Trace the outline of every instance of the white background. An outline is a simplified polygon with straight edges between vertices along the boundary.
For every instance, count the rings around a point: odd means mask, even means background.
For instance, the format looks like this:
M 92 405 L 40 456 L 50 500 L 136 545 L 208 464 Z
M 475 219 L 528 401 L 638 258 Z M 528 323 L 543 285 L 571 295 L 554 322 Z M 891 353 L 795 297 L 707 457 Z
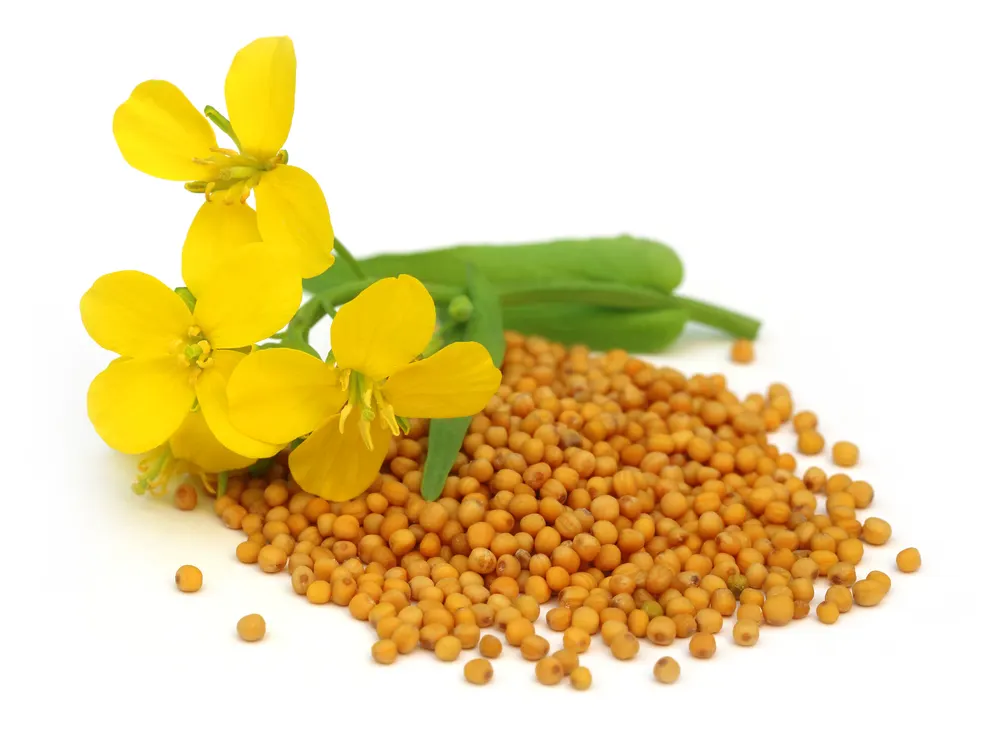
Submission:
M 995 248 L 1000 241 L 1000 43 L 1000 6 L 990 2 L 544 3 L 183 3 L 11 3 L 2 9 L 2 209 L 5 457 L 0 724 L 17 728 L 88 717 L 111 726 L 450 725 L 500 726 L 523 720 L 587 727 L 611 721 L 655 725 L 812 723 L 819 726 L 904 724 L 915 718 L 959 722 L 991 709 L 995 683 L 997 437 Z M 235 562 L 237 537 L 205 510 L 190 516 L 130 494 L 133 461 L 110 454 L 85 419 L 85 387 L 111 356 L 89 341 L 79 321 L 78 298 L 103 272 L 136 267 L 179 286 L 180 243 L 200 200 L 176 185 L 143 176 L 122 161 L 111 133 L 111 115 L 136 84 L 151 77 L 172 80 L 196 103 L 224 107 L 223 80 L 233 53 L 256 36 L 290 34 L 299 60 L 296 114 L 287 149 L 325 188 L 337 234 L 359 255 L 453 244 L 631 233 L 672 243 L 687 264 L 681 292 L 753 313 L 765 321 L 754 367 L 731 366 L 725 340 L 693 331 L 662 359 L 689 372 L 723 371 L 744 394 L 784 380 L 800 405 L 817 410 L 827 439 L 855 439 L 877 496 L 872 512 L 892 521 L 893 541 L 862 564 L 894 575 L 894 589 L 880 608 L 852 611 L 831 629 L 811 619 L 764 632 L 756 649 L 738 649 L 724 633 L 715 660 L 703 663 L 645 643 L 636 661 L 618 664 L 598 644 L 585 659 L 595 675 L 591 693 L 537 686 L 530 665 L 509 654 L 497 663 L 493 687 L 479 690 L 461 681 L 461 666 L 412 655 L 385 669 L 368 659 L 372 633 L 340 609 L 314 607 L 291 594 L 287 577 L 270 577 Z M 265 614 L 271 633 L 260 645 L 237 642 L 234 622 L 249 611 Z M 207 584 L 196 596 L 174 590 L 173 572 L 183 562 L 201 565 Z M 664 652 L 682 660 L 682 680 L 670 688 L 651 682 L 651 665 Z M 897 550 L 919 546 L 925 567 L 912 577 L 888 569 Z

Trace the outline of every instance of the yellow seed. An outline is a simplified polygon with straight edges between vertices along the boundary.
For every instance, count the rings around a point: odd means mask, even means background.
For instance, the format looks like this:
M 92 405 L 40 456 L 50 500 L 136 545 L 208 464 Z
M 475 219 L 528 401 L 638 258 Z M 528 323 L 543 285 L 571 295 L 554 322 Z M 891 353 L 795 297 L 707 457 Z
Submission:
M 827 590 L 824 601 L 835 605 L 841 614 L 849 611 L 853 605 L 853 596 L 850 588 L 842 585 L 834 585 Z
M 249 614 L 240 619 L 237 624 L 237 633 L 242 640 L 249 642 L 254 642 L 258 641 L 264 637 L 266 630 L 266 625 L 264 619 L 258 614 Z
M 348 605 L 349 612 L 355 619 L 362 620 L 367 620 L 372 610 L 375 608 L 376 604 L 372 597 L 364 593 L 357 593 L 351 600 Z
M 373 644 L 371 651 L 372 656 L 375 661 L 380 664 L 387 665 L 395 662 L 398 652 L 397 646 L 392 640 L 386 639 L 382 639 Z
M 479 642 L 481 632 L 478 626 L 474 624 L 464 623 L 455 626 L 451 634 L 458 638 L 463 649 L 467 650 L 475 648 Z
M 271 544 L 262 547 L 258 555 L 258 563 L 262 571 L 266 573 L 276 573 L 282 571 L 287 563 L 288 555 L 284 550 Z
M 465 664 L 464 671 L 465 679 L 470 683 L 477 685 L 484 685 L 490 682 L 493 676 L 493 669 L 491 664 L 486 658 L 477 658 L 471 660 Z
M 752 341 L 744 339 L 738 339 L 733 342 L 731 349 L 731 358 L 733 362 L 743 364 L 751 363 L 754 359 L 754 349 Z
M 912 573 L 918 570 L 921 565 L 921 559 L 919 551 L 915 548 L 905 548 L 897 554 L 896 561 L 897 568 L 902 572 L 907 573 Z
M 331 594 L 331 586 L 329 582 L 321 580 L 316 580 L 309 585 L 306 592 L 306 596 L 309 601 L 314 604 L 325 604 L 330 602 Z
M 852 467 L 857 464 L 859 457 L 859 449 L 855 444 L 845 441 L 835 442 L 832 448 L 832 457 L 835 464 L 841 467 Z
M 613 656 L 619 660 L 629 660 L 635 657 L 639 650 L 639 641 L 633 634 L 626 632 L 617 636 L 612 642 L 610 647 Z
M 874 606 L 880 603 L 887 591 L 884 585 L 877 580 L 869 579 L 864 579 L 855 583 L 852 588 L 855 603 L 861 606 L 866 607 Z
M 484 635 L 481 640 L 479 646 L 480 653 L 487 658 L 496 658 L 501 655 L 502 649 L 502 642 L 493 635 Z
M 869 580 L 873 580 L 884 586 L 883 587 L 887 593 L 891 587 L 891 578 L 885 573 L 878 570 L 873 570 L 868 573 L 867 578 Z
M 259 543 L 248 540 L 237 545 L 236 550 L 236 556 L 241 563 L 248 564 L 252 564 L 257 563 L 260 551 L 263 547 Z
M 654 665 L 653 672 L 655 679 L 661 683 L 668 684 L 673 684 L 679 678 L 680 672 L 680 665 L 673 657 L 661 657 Z
M 553 657 L 560 661 L 565 673 L 569 676 L 579 665 L 578 655 L 573 651 L 566 649 L 561 649 L 553 653 Z
M 805 430 L 799 433 L 798 442 L 798 451 L 805 455 L 816 455 L 823 451 L 825 443 L 823 436 L 815 430 Z
M 590 634 L 580 628 L 570 627 L 563 633 L 563 642 L 564 648 L 571 650 L 579 654 L 585 653 L 589 647 L 591 642 L 591 638 Z
M 571 671 L 569 675 L 572 687 L 577 690 L 585 690 L 589 689 L 592 683 L 592 679 L 591 672 L 586 667 L 578 666 Z
M 823 601 L 817 608 L 816 613 L 819 620 L 823 623 L 829 625 L 836 623 L 840 615 L 841 611 L 837 604 L 829 601 Z
M 793 619 L 795 611 L 794 606 L 794 602 L 792 598 L 784 595 L 766 599 L 762 609 L 764 618 L 769 625 L 781 626 L 785 625 Z
M 689 645 L 689 650 L 692 656 L 701 659 L 706 659 L 710 658 L 715 654 L 716 648 L 716 642 L 713 634 L 700 632 L 692 636 Z
M 192 484 L 188 483 L 183 483 L 175 489 L 174 498 L 175 505 L 178 509 L 187 511 L 192 510 L 196 507 L 198 499 L 197 492 Z
M 415 650 L 419 642 L 419 629 L 412 624 L 402 623 L 394 629 L 390 638 L 395 645 L 400 654 L 408 654 Z
M 876 517 L 868 517 L 863 524 L 861 535 L 865 542 L 876 546 L 885 544 L 891 536 L 891 527 L 886 521 Z
M 434 651 L 437 658 L 443 661 L 450 662 L 457 659 L 462 649 L 461 643 L 459 639 L 450 635 L 446 635 L 438 640 L 434 647 Z
M 646 636 L 652 643 L 662 646 L 670 645 L 676 637 L 676 625 L 673 619 L 663 616 L 652 619 L 647 627 Z M 606 626 L 612 624 L 606 622 Z
M 536 677 L 539 682 L 544 685 L 554 685 L 559 683 L 564 676 L 564 671 L 561 663 L 555 657 L 546 657 L 537 662 L 535 671 Z
M 196 592 L 202 587 L 203 577 L 201 572 L 198 568 L 191 565 L 184 565 L 178 569 L 175 575 L 175 583 L 178 589 L 183 592 Z
M 508 623 L 505 632 L 505 636 L 509 644 L 518 648 L 527 636 L 535 634 L 534 626 L 527 618 L 520 617 Z
M 539 660 L 547 655 L 550 647 L 548 641 L 543 637 L 536 635 L 530 635 L 525 637 L 520 646 L 522 657 L 529 661 L 535 661 Z
M 759 637 L 759 623 L 751 619 L 743 619 L 736 622 L 733 628 L 733 634 L 734 642 L 738 645 L 747 647 L 755 645 L 758 641 Z
M 426 650 L 435 650 L 437 643 L 449 634 L 448 628 L 440 623 L 425 625 L 420 629 L 420 646 Z

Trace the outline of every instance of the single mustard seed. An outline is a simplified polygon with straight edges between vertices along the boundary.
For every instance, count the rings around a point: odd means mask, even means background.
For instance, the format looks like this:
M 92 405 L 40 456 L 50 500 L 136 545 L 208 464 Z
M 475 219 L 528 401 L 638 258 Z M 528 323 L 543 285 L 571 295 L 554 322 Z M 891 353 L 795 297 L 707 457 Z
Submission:
M 386 639 L 382 639 L 373 644 L 371 651 L 372 656 L 375 661 L 380 664 L 386 665 L 394 663 L 397 657 L 398 651 L 397 645 L 391 640 Z
M 176 488 L 174 495 L 174 505 L 180 510 L 189 511 L 194 509 L 197 505 L 198 497 L 197 492 L 192 484 L 188 483 L 183 483 Z
M 639 650 L 639 641 L 631 632 L 624 632 L 616 637 L 612 642 L 610 647 L 612 655 L 619 660 L 630 660 L 635 657 Z
M 710 633 L 698 632 L 691 639 L 689 643 L 689 651 L 693 657 L 701 659 L 707 659 L 712 657 L 716 651 L 716 643 L 714 635 Z
M 837 604 L 831 601 L 825 600 L 819 604 L 816 611 L 817 617 L 823 624 L 831 625 L 837 622 L 840 615 L 841 611 Z
M 573 651 L 566 649 L 561 649 L 553 653 L 553 657 L 557 659 L 563 667 L 564 671 L 567 675 L 571 675 L 572 671 L 576 669 L 579 665 L 578 655 Z
M 863 540 L 870 544 L 878 546 L 885 544 L 891 536 L 891 527 L 888 522 L 877 517 L 869 517 L 863 523 L 861 535 Z
M 536 635 L 530 635 L 525 637 L 520 646 L 521 654 L 524 659 L 530 661 L 535 661 L 539 660 L 547 655 L 550 647 L 548 641 L 543 637 Z
M 915 548 L 905 548 L 897 554 L 896 559 L 897 568 L 904 573 L 912 573 L 917 571 L 921 565 L 921 557 L 919 551 Z
M 198 568 L 191 565 L 184 565 L 178 569 L 175 575 L 175 583 L 178 589 L 183 592 L 197 592 L 202 587 L 203 577 L 201 572 Z
M 464 665 L 464 675 L 466 680 L 470 683 L 476 685 L 484 685 L 490 682 L 493 676 L 493 669 L 491 663 L 485 658 L 477 658 L 471 660 Z
M 266 625 L 263 617 L 258 614 L 250 614 L 241 618 L 237 624 L 237 633 L 242 640 L 249 642 L 255 642 L 260 640 L 264 637 L 266 630 Z
M 673 657 L 663 657 L 656 661 L 653 668 L 653 673 L 656 680 L 664 684 L 673 684 L 678 680 L 680 673 L 680 665 Z
M 450 635 L 446 635 L 438 640 L 434 647 L 434 651 L 437 658 L 442 661 L 449 662 L 453 661 L 457 659 L 462 649 L 461 643 L 459 639 Z
M 832 457 L 834 462 L 837 466 L 846 468 L 855 466 L 859 459 L 859 449 L 855 444 L 845 441 L 837 441 L 832 447 Z
M 884 585 L 880 582 L 876 580 L 866 578 L 855 583 L 852 587 L 852 593 L 856 604 L 865 607 L 870 607 L 879 604 L 884 597 L 887 591 Z
M 799 433 L 797 447 L 799 452 L 805 455 L 816 455 L 822 452 L 825 444 L 825 440 L 821 434 L 814 430 L 806 430 Z
M 499 639 L 492 635 L 484 635 L 480 641 L 479 648 L 481 655 L 487 658 L 496 658 L 500 656 L 502 652 L 502 644 Z
M 538 681 L 544 685 L 554 685 L 559 683 L 565 675 L 562 665 L 557 658 L 551 657 L 544 657 L 536 663 L 535 673 Z
M 733 627 L 733 635 L 734 641 L 737 645 L 747 647 L 755 645 L 758 641 L 759 637 L 759 623 L 751 619 L 743 619 L 736 622 Z
M 570 682 L 573 688 L 577 690 L 585 690 L 589 689 L 592 683 L 592 678 L 590 670 L 585 667 L 579 666 L 570 671 Z
M 731 349 L 731 358 L 734 363 L 745 364 L 751 363 L 754 359 L 754 347 L 752 341 L 745 339 L 738 339 L 733 342 Z

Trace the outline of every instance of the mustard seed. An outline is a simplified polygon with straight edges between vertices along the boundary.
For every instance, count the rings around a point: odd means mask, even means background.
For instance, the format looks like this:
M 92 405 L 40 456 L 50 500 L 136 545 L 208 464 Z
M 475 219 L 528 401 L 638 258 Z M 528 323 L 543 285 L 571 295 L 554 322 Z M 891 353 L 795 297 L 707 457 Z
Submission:
M 396 645 L 392 640 L 386 639 L 382 639 L 373 644 L 371 651 L 372 656 L 375 661 L 380 664 L 386 665 L 394 663 L 398 654 L 398 650 Z
M 835 464 L 840 467 L 852 467 L 857 464 L 859 457 L 859 449 L 855 444 L 845 441 L 835 442 L 832 448 L 832 457 Z
M 502 652 L 502 642 L 493 635 L 486 635 L 481 638 L 479 646 L 480 654 L 487 658 L 496 658 L 500 656 Z
M 178 589 L 183 592 L 196 592 L 201 589 L 203 580 L 202 572 L 197 568 L 191 565 L 184 565 L 178 569 L 175 575 L 175 583 Z
M 658 682 L 665 684 L 673 684 L 678 680 L 680 673 L 680 665 L 673 657 L 662 657 L 654 663 L 653 671 L 653 675 Z
M 639 642 L 637 638 L 629 632 L 624 632 L 616 637 L 612 642 L 610 647 L 613 656 L 619 660 L 629 660 L 635 657 L 639 650 Z
M 738 645 L 746 647 L 752 646 L 757 643 L 759 636 L 759 623 L 751 619 L 743 619 L 736 622 L 733 628 L 733 634 L 734 642 Z
M 465 679 L 470 683 L 477 685 L 484 685 L 490 682 L 494 673 L 491 663 L 486 658 L 475 658 L 466 663 L 463 670 Z
M 456 637 L 449 635 L 445 635 L 438 640 L 434 646 L 434 652 L 437 658 L 442 661 L 449 662 L 453 661 L 457 659 L 462 649 L 461 641 Z
M 829 601 L 822 601 L 816 610 L 817 618 L 824 624 L 831 625 L 837 622 L 841 611 L 837 604 Z
M 174 505 L 180 510 L 188 511 L 192 510 L 196 507 L 198 499 L 197 492 L 192 484 L 188 483 L 183 483 L 176 488 L 174 495 Z
M 553 657 L 557 659 L 563 667 L 564 671 L 567 675 L 571 675 L 572 673 L 579 665 L 578 655 L 573 651 L 564 648 L 553 653 Z
M 237 633 L 242 640 L 249 642 L 255 642 L 260 640 L 264 637 L 266 630 L 266 625 L 264 619 L 258 614 L 250 614 L 241 618 L 237 624 Z
M 921 559 L 919 551 L 915 548 L 905 548 L 897 554 L 896 559 L 897 568 L 902 572 L 907 573 L 912 573 L 918 570 L 921 565 Z
M 592 683 L 592 679 L 591 672 L 586 667 L 578 666 L 569 673 L 571 686 L 577 690 L 585 690 L 589 689 Z
M 716 649 L 716 642 L 713 634 L 709 633 L 697 632 L 691 639 L 689 643 L 689 651 L 694 658 L 705 659 L 711 658 L 715 653 Z
M 559 683 L 564 676 L 564 671 L 561 663 L 554 657 L 541 658 L 536 665 L 535 672 L 537 680 L 544 685 L 554 685 Z
M 528 635 L 521 643 L 520 648 L 522 657 L 526 660 L 531 661 L 535 661 L 539 660 L 547 655 L 550 647 L 548 641 L 543 637 L 536 635 Z

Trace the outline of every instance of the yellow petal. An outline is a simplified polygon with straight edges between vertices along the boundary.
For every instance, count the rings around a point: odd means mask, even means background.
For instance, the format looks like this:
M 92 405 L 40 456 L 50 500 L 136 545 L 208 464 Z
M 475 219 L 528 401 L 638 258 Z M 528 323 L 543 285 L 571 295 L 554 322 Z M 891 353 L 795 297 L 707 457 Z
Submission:
M 84 295 L 80 303 L 82 321 L 89 335 L 102 347 L 128 357 L 153 357 L 168 354 L 186 334 L 193 321 L 193 316 L 179 296 L 156 278 L 138 271 L 120 271 L 100 277 Z
M 501 380 L 501 371 L 494 366 L 487 350 L 478 342 L 457 342 L 445 347 L 430 357 L 402 368 L 390 377 L 383 389 L 383 396 L 392 405 L 396 415 L 411 418 L 450 418 L 471 415 L 482 409 L 497 391 Z
M 374 448 L 370 451 L 362 440 L 358 426 L 359 410 L 355 409 L 347 419 L 344 432 L 340 433 L 339 418 L 332 418 L 322 425 L 289 455 L 289 465 L 295 480 L 305 491 L 332 501 L 346 501 L 365 491 L 377 476 L 389 447 L 390 432 L 374 423 L 371 432 Z
M 425 349 L 433 333 L 436 317 L 434 302 L 425 287 L 416 279 L 406 274 L 395 278 L 385 278 L 374 283 L 338 310 L 331 326 L 331 349 L 339 367 L 358 371 L 377 381 L 389 376 L 410 362 Z
M 316 277 L 334 263 L 334 258 L 331 253 L 334 243 L 334 236 L 328 207 L 321 188 L 314 178 L 301 168 L 287 165 L 279 165 L 274 169 L 265 173 L 254 190 L 258 219 L 258 226 L 264 240 L 287 246 L 299 256 L 299 271 L 302 278 Z
M 261 160 L 273 158 L 283 146 L 288 136 L 293 116 L 296 78 L 296 60 L 292 40 L 286 36 L 257 39 L 238 51 L 233 60 L 225 82 L 225 95 L 230 121 L 244 152 Z
M 246 244 L 262 240 L 257 228 L 256 213 L 246 204 L 226 204 L 218 201 L 203 203 L 189 228 L 182 252 L 182 274 L 186 285 L 197 298 L 203 291 L 214 270 L 227 259 L 234 255 L 244 253 Z
M 128 164 L 144 173 L 163 179 L 181 181 L 208 179 L 212 173 L 209 167 L 193 162 L 194 158 L 207 158 L 211 153 L 210 149 L 217 146 L 215 134 L 209 122 L 191 103 L 177 87 L 167 81 L 151 80 L 139 84 L 126 102 L 119 106 L 114 115 L 113 132 L 120 151 Z
M 204 413 L 200 410 L 188 415 L 170 440 L 170 448 L 175 459 L 186 461 L 195 465 L 209 473 L 218 473 L 224 471 L 242 469 L 254 463 L 255 459 L 240 455 L 229 450 L 219 442 L 207 424 Z
M 134 454 L 144 453 L 164 443 L 180 425 L 194 403 L 195 394 L 189 379 L 189 370 L 172 355 L 149 359 L 119 359 L 114 361 L 92 381 L 87 398 L 88 415 L 96 431 L 109 446 L 123 453 Z
M 231 422 L 227 392 L 227 383 L 234 369 L 246 355 L 241 353 L 227 350 L 216 350 L 212 353 L 213 365 L 202 372 L 197 381 L 195 389 L 200 407 L 208 425 L 217 439 L 228 449 L 243 456 L 259 459 L 271 457 L 282 448 L 284 443 L 276 444 L 255 439 L 241 431 Z
M 246 244 L 237 255 L 230 257 L 218 266 L 205 284 L 195 306 L 194 317 L 213 348 L 239 348 L 266 339 L 282 329 L 296 312 L 302 301 L 302 284 L 291 257 L 275 246 L 263 242 Z
M 341 387 L 337 373 L 326 364 L 311 355 L 294 349 L 274 348 L 255 351 L 244 359 L 235 369 L 228 386 L 230 417 L 236 426 L 246 434 L 267 442 L 286 443 L 312 432 L 323 422 L 337 414 L 346 402 L 347 394 Z

